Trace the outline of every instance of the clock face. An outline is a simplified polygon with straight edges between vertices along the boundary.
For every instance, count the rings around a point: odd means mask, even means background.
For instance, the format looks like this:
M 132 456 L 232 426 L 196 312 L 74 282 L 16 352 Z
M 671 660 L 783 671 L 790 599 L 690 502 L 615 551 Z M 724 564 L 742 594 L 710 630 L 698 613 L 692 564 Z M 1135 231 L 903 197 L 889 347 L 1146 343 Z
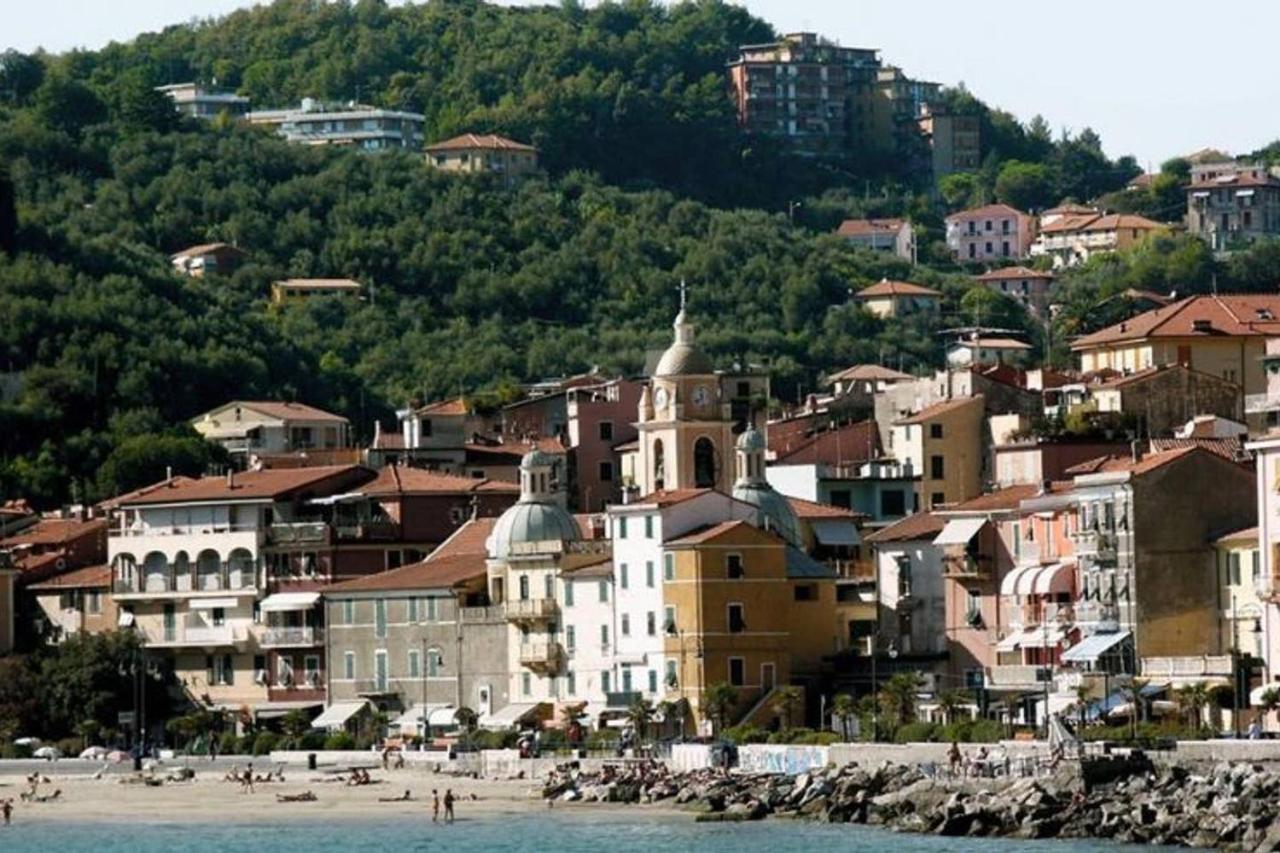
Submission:
M 658 408 L 665 408 L 667 404 L 668 398 L 667 389 L 659 387 L 655 393 L 654 397 L 655 403 Z
M 711 401 L 711 395 L 709 389 L 703 385 L 699 385 L 693 390 L 692 399 L 695 404 L 700 407 L 705 406 Z

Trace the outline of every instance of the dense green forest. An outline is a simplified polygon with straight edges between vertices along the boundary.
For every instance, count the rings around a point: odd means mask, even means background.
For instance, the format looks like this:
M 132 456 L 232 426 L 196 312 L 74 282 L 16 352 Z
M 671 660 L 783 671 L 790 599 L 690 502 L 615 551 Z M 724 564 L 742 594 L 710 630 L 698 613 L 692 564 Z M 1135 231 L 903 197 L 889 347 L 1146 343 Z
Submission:
M 1023 330 L 1040 345 L 1044 331 L 1014 303 L 981 290 L 937 246 L 947 207 L 1028 191 L 1037 202 L 1123 191 L 1133 163 L 1109 160 L 1092 132 L 1049 138 L 1043 122 L 1020 123 L 958 88 L 947 95 L 981 115 L 989 142 L 981 171 L 947 182 L 938 198 L 917 177 L 857 162 L 822 168 L 736 130 L 722 72 L 737 44 L 771 38 L 771 26 L 732 6 L 710 0 L 664 6 L 644 1 L 513 10 L 462 0 L 389 8 L 380 2 L 324 3 L 284 0 L 213 21 L 181 26 L 95 51 L 56 56 L 0 54 L 0 375 L 21 389 L 0 401 L 0 497 L 26 496 L 40 504 L 101 497 L 155 478 L 167 467 L 196 473 L 219 460 L 182 425 L 185 419 L 230 398 L 292 397 L 348 414 L 363 435 L 405 402 L 464 392 L 505 400 L 521 381 L 585 370 L 636 372 L 648 351 L 668 342 L 678 280 L 687 278 L 700 339 L 720 366 L 752 363 L 770 369 L 778 399 L 797 400 L 834 367 L 868 360 L 921 371 L 942 362 L 937 325 L 873 318 L 850 303 L 849 293 L 883 277 L 906 278 L 944 290 L 943 326 L 982 321 Z M 177 80 L 214 80 L 252 95 L 259 105 L 281 105 L 304 95 L 360 100 L 423 111 L 432 137 L 468 130 L 504 132 L 539 144 L 549 174 L 518 186 L 430 172 L 419 155 L 291 146 L 265 132 L 231 123 L 182 121 L 152 86 Z M 1064 278 L 1057 358 L 1065 335 L 1096 321 L 1092 305 L 1126 287 L 1207 288 L 1209 280 L 1261 288 L 1275 250 L 1265 246 L 1223 265 L 1192 239 L 1163 238 L 1117 258 L 1100 259 Z M 850 247 L 829 232 L 846 215 L 906 213 L 926 231 L 925 264 L 918 267 Z M 266 303 L 270 281 L 287 275 L 352 276 L 369 286 L 362 302 L 323 299 L 274 310 Z M 207 239 L 235 241 L 251 259 L 233 275 L 186 280 L 172 273 L 166 255 Z

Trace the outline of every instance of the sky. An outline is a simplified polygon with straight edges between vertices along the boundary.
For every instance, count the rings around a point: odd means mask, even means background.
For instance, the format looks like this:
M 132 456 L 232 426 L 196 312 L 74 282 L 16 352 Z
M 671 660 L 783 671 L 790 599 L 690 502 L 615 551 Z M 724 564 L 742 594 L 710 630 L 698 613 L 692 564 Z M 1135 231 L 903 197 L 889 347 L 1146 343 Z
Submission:
M 1275 105 L 1280 104 L 1280 74 L 1275 74 L 1270 52 L 1247 40 L 1213 41 L 1214 21 L 1204 21 L 1205 6 L 1191 0 L 1078 0 L 1068 5 L 1042 3 L 1006 4 L 1003 18 L 992 7 L 941 0 L 739 0 L 782 32 L 813 30 L 847 46 L 879 48 L 883 61 L 900 66 L 910 76 L 951 85 L 961 81 L 984 102 L 1010 111 L 1025 122 L 1039 112 L 1056 131 L 1095 128 L 1110 155 L 1133 154 L 1142 166 L 1155 168 L 1166 158 L 1210 147 L 1242 155 L 1280 137 Z M 1 0 L 0 48 L 63 50 L 75 47 L 93 48 L 143 32 L 252 5 L 250 0 L 45 0 Z M 1262 33 L 1280 30 L 1280 4 L 1270 0 L 1242 0 L 1231 5 L 1229 22 Z

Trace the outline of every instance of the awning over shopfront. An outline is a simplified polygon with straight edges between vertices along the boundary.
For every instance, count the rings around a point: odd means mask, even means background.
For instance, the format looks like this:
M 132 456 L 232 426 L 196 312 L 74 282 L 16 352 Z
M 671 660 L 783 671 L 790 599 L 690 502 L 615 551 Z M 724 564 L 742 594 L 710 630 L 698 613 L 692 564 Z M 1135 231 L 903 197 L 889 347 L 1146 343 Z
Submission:
M 317 701 L 293 701 L 289 702 L 280 702 L 262 703 L 254 708 L 254 714 L 257 719 L 274 719 L 281 718 L 295 711 L 322 707 L 324 703 Z
M 194 598 L 189 601 L 189 605 L 190 609 L 209 610 L 219 609 L 228 610 L 233 609 L 237 606 L 238 602 L 236 598 Z
M 314 607 L 320 598 L 320 592 L 287 592 L 271 594 L 260 603 L 260 611 L 265 612 L 306 611 Z
M 1022 648 L 1053 648 L 1060 644 L 1066 637 L 1066 632 L 1060 627 L 1054 625 L 1046 627 L 1034 627 L 1012 633 L 999 641 L 996 647 L 997 652 L 1012 652 Z
M 949 545 L 967 545 L 988 522 L 986 518 L 963 518 L 949 520 L 940 534 L 933 540 L 933 544 L 942 546 Z
M 429 703 L 424 705 L 420 703 L 413 706 L 391 722 L 392 726 L 417 728 L 425 717 L 427 725 L 431 727 L 446 727 L 454 725 L 455 721 L 456 708 L 450 703 Z
M 825 519 L 809 521 L 815 537 L 820 544 L 831 546 L 852 546 L 861 544 L 861 539 L 858 533 L 856 525 L 852 520 Z
M 1001 582 L 1001 595 L 1012 596 L 1044 595 L 1053 593 L 1070 591 L 1074 564 L 1070 562 L 1056 562 L 1054 563 L 1018 567 L 1005 575 Z
M 502 729 L 513 728 L 521 723 L 536 717 L 540 706 L 536 703 L 510 703 L 496 712 L 482 718 L 479 722 L 480 726 L 487 729 Z
M 369 705 L 368 701 L 362 699 L 352 701 L 336 702 L 328 706 L 317 718 L 312 721 L 312 727 L 318 729 L 340 729 L 351 719 Z
M 1063 662 L 1084 663 L 1092 663 L 1111 649 L 1131 636 L 1129 631 L 1121 631 L 1108 633 L 1095 633 L 1085 638 L 1079 643 L 1063 653 L 1062 658 Z

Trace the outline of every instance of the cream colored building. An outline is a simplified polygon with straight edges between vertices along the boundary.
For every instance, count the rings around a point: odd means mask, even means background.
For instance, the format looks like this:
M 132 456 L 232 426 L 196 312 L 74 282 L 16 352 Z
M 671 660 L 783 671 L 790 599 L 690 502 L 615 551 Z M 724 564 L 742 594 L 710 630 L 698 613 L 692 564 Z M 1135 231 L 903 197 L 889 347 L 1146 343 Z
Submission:
M 296 278 L 277 281 L 272 284 L 271 299 L 274 304 L 281 305 L 294 300 L 326 296 L 340 296 L 359 299 L 362 291 L 360 283 L 350 279 L 326 279 Z
M 915 414 L 897 421 L 892 426 L 891 446 L 893 454 L 913 472 L 922 475 L 918 485 L 920 509 L 930 510 L 966 500 L 982 493 L 984 397 L 978 395 L 953 399 L 931 405 Z
M 935 313 L 939 310 L 942 294 L 936 290 L 908 282 L 892 281 L 884 279 L 877 283 L 862 289 L 855 294 L 855 299 L 869 312 L 878 317 L 900 317 L 912 314 L 927 313 Z
M 346 418 L 302 403 L 277 401 L 237 401 L 228 402 L 191 420 L 191 427 L 207 440 L 222 446 L 234 457 L 346 448 L 350 443 L 350 423 Z
M 467 133 L 426 147 L 427 165 L 437 170 L 456 173 L 475 174 L 486 173 L 514 177 L 538 172 L 538 151 L 534 146 L 518 142 L 499 135 Z

